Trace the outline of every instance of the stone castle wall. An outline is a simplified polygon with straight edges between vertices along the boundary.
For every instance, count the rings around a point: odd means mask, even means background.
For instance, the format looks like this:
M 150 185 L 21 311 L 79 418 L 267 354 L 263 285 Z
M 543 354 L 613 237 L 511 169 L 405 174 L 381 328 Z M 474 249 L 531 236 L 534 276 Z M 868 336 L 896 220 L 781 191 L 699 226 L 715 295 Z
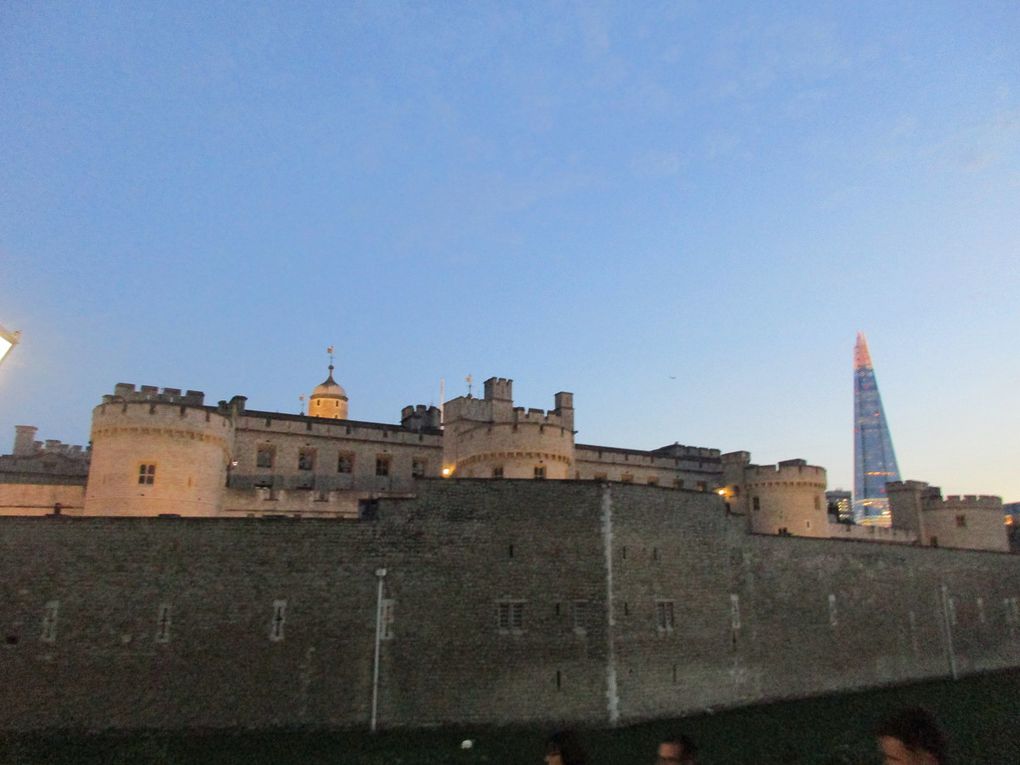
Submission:
M 603 724 L 682 714 L 703 709 L 871 685 L 1020 665 L 1020 559 L 1004 554 L 748 534 L 716 494 L 589 481 L 419 481 L 417 499 L 380 501 L 376 520 L 157 518 L 1 518 L 0 526 L 0 623 L 5 681 L 1 686 L 0 729 L 302 725 L 367 726 L 371 697 L 378 569 L 385 568 L 385 597 L 392 602 L 381 652 L 379 718 L 381 726 L 556 720 Z
M 415 432 L 396 425 L 317 419 L 248 411 L 237 419 L 234 452 L 230 481 L 231 488 L 242 489 L 266 486 L 278 489 L 312 489 L 318 491 L 342 491 L 357 488 L 367 493 L 391 491 L 405 492 L 411 489 L 416 468 L 423 477 L 439 477 L 441 468 L 442 449 L 440 432 L 430 428 Z M 268 450 L 271 457 L 269 466 L 259 466 L 259 448 Z M 378 475 L 380 459 L 386 463 L 385 475 Z M 345 463 L 341 472 L 341 456 Z
M 77 483 L 55 483 L 0 482 L 0 515 L 44 515 L 52 513 L 55 505 L 60 502 L 63 513 L 81 515 L 84 505 L 85 486 Z
M 575 449 L 575 469 L 574 478 L 582 480 L 597 480 L 614 481 L 707 491 L 712 489 L 720 482 L 721 470 L 718 450 L 685 446 L 677 444 L 652 451 L 646 451 L 582 444 L 576 444 Z

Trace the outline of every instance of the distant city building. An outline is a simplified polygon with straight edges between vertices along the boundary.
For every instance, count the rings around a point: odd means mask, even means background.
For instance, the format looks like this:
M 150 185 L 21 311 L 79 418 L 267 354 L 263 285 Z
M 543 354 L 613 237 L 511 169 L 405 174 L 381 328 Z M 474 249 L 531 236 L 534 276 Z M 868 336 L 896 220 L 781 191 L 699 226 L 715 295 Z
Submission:
M 826 491 L 826 499 L 829 516 L 838 523 L 852 524 L 854 521 L 852 497 L 852 492 L 840 489 Z
M 854 410 L 855 417 L 854 436 L 855 478 L 853 506 L 855 520 L 858 524 L 887 526 L 891 524 L 889 504 L 886 492 L 886 483 L 900 480 L 900 475 L 867 343 L 863 333 L 858 333 L 855 347 Z

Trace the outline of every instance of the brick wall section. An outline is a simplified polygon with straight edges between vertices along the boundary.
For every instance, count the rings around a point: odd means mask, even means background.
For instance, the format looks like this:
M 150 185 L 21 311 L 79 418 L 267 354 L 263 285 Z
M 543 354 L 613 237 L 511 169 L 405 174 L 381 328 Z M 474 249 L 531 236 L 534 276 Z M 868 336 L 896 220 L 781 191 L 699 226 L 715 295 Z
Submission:
M 953 600 L 955 657 L 961 673 L 1020 665 L 1020 632 L 1014 599 L 1020 596 L 1020 558 L 1006 554 L 747 535 L 741 517 L 728 516 L 716 495 L 638 486 L 568 481 L 425 480 L 413 500 L 381 500 L 378 521 L 182 518 L 0 518 L 0 604 L 1 728 L 368 725 L 378 567 L 386 566 L 386 596 L 395 599 L 393 638 L 382 645 L 379 721 L 382 726 L 551 720 L 608 722 L 607 673 L 615 669 L 620 721 L 669 716 L 703 708 L 949 674 L 941 584 Z M 501 633 L 497 627 L 497 601 L 524 600 L 523 631 Z M 607 624 L 606 516 L 611 516 L 614 625 Z M 275 600 L 287 600 L 283 641 L 269 640 Z M 656 598 L 675 603 L 672 630 L 657 627 Z M 169 643 L 157 642 L 157 619 L 162 603 L 170 603 Z M 46 605 L 59 601 L 52 643 L 43 639 Z M 586 631 L 574 630 L 571 602 L 588 602 Z M 739 597 L 740 625 L 734 630 L 732 594 Z M 829 593 L 836 595 L 834 627 L 830 619 Z

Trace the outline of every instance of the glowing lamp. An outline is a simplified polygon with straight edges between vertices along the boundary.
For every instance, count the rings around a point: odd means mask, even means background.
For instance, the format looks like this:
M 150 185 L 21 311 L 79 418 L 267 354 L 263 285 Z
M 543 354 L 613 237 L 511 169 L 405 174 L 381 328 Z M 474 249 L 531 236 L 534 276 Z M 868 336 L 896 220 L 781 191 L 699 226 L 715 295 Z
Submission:
M 454 468 L 448 467 L 450 466 L 446 466 L 442 468 L 441 473 L 442 477 L 447 478 L 452 474 Z
M 9 332 L 0 325 L 0 361 L 1 363 L 13 347 L 19 343 L 21 333 L 19 331 Z

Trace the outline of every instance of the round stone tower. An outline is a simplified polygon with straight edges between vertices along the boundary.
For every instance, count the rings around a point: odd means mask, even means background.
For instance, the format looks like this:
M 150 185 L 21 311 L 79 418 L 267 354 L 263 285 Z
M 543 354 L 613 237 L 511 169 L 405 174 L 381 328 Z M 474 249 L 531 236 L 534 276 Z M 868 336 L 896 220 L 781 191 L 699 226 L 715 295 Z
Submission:
M 313 390 L 309 400 L 308 415 L 314 417 L 334 419 L 348 419 L 348 398 L 344 389 L 333 378 L 334 365 L 330 361 L 328 378 Z
M 92 456 L 84 508 L 85 515 L 146 516 L 173 514 L 185 516 L 207 516 L 217 514 L 220 510 L 234 443 L 234 416 L 243 409 L 244 397 L 237 397 L 216 407 L 205 406 L 203 392 L 143 386 L 137 391 L 132 384 L 119 384 L 93 411 L 91 436 Z
M 828 517 L 825 496 L 827 477 L 825 468 L 808 465 L 803 459 L 793 459 L 766 466 L 747 465 L 744 471 L 744 487 L 751 530 L 758 533 L 821 537 L 828 537 Z
M 570 479 L 574 462 L 573 400 L 571 393 L 562 392 L 555 394 L 555 408 L 549 411 L 512 406 L 512 380 L 494 377 L 484 382 L 484 398 L 460 397 L 446 403 L 443 445 L 444 475 L 468 478 Z

